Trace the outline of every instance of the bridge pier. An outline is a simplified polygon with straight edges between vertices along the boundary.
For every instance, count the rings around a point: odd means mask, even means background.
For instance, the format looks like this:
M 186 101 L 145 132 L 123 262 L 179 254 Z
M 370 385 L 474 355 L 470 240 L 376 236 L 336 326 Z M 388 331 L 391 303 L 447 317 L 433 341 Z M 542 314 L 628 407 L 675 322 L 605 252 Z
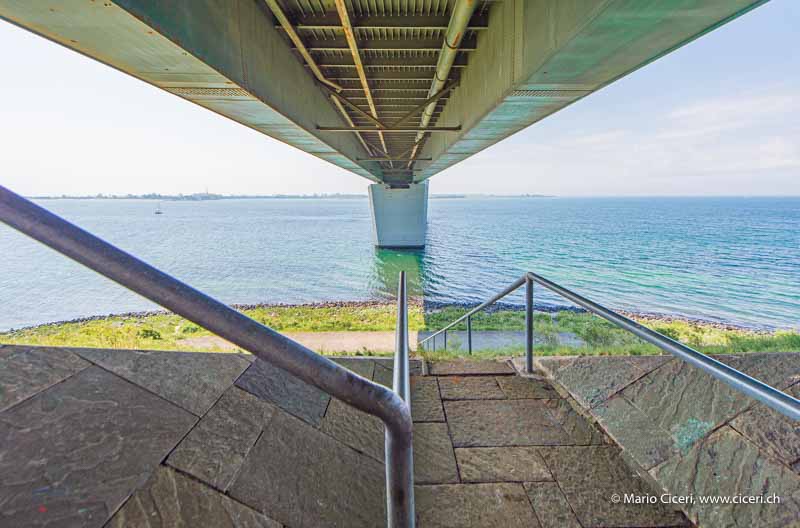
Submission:
M 419 248 L 424 247 L 427 227 L 427 213 L 428 187 L 427 183 L 413 183 L 405 188 L 393 188 L 386 184 L 373 184 L 369 186 L 369 194 L 373 223 L 375 244 L 379 247 L 392 248 Z

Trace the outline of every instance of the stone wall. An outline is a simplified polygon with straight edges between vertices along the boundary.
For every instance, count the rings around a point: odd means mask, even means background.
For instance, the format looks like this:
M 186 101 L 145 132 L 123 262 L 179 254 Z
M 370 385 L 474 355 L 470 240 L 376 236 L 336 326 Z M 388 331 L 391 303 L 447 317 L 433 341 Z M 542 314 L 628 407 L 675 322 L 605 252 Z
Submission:
M 666 492 L 676 496 L 691 496 L 681 509 L 699 526 L 800 526 L 800 425 L 720 382 L 698 369 L 670 356 L 642 356 L 637 357 L 543 357 L 536 361 L 537 367 L 553 380 L 557 388 L 568 393 L 622 449 L 627 458 L 641 472 L 645 472 Z M 800 353 L 755 353 L 716 357 L 722 362 L 795 396 L 800 396 Z M 703 504 L 703 497 L 733 497 L 737 495 L 763 497 L 778 496 L 781 504 Z

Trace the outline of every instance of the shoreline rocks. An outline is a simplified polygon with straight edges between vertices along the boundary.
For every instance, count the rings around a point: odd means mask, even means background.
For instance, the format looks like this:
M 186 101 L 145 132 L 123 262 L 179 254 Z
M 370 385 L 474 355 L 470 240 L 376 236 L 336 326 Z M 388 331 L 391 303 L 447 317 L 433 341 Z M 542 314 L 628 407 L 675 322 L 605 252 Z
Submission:
M 669 323 L 680 322 L 723 330 L 748 332 L 758 334 L 770 334 L 783 329 L 777 328 L 742 325 L 720 321 L 669 314 L 615 310 L 620 314 L 640 321 Z M 393 301 L 379 300 L 350 300 L 348 301 L 325 301 L 306 303 L 237 303 L 229 306 L 237 310 L 250 310 L 260 308 L 289 308 L 293 307 L 306 308 L 359 308 L 396 306 Z M 0 335 L 52 326 L 83 323 L 116 318 L 143 318 L 159 315 L 168 315 L 172 313 L 166 310 L 150 310 L 86 316 L 68 320 L 57 321 L 0 331 Z M 409 305 L 413 307 L 421 307 L 425 313 L 433 313 L 448 308 L 472 309 L 480 304 L 476 302 L 447 302 L 425 301 L 418 299 L 409 299 Z M 569 311 L 577 313 L 587 313 L 584 309 L 568 305 L 542 305 L 536 304 L 536 312 L 555 313 L 563 311 Z M 500 311 L 524 311 L 525 305 L 499 302 L 484 310 L 489 313 Z

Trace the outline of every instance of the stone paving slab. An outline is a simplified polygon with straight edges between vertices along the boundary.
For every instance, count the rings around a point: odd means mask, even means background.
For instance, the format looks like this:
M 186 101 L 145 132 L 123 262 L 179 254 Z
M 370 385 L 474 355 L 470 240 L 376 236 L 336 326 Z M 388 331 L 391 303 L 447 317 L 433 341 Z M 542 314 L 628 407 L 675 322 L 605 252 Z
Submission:
M 75 526 L 100 527 L 132 492 L 146 481 L 151 472 L 198 420 L 195 416 L 171 403 L 96 366 L 92 366 L 22 403 L 0 414 L 0 526 Z
M 555 399 L 560 397 L 548 382 L 519 376 L 497 376 L 496 380 L 505 396 L 509 399 Z
M 248 452 L 255 443 L 263 428 L 273 416 L 276 408 L 253 395 L 236 387 L 230 387 L 170 455 L 167 460 L 168 464 L 224 492 L 229 486 L 238 472 Z
M 384 466 L 368 456 L 360 454 L 302 421 L 282 412 L 277 412 L 248 456 L 241 471 L 229 492 L 232 497 L 280 522 L 293 528 L 318 527 L 322 526 L 349 528 L 384 526 L 385 520 Z
M 536 447 L 502 447 L 500 448 L 460 448 L 455 451 L 462 482 L 521 482 L 552 481 L 552 477 Z
M 697 441 L 713 430 L 753 404 L 753 400 L 748 396 L 734 389 L 690 364 L 677 360 L 673 360 L 659 368 L 621 392 L 622 396 L 646 415 L 655 427 L 668 432 L 675 447 L 685 453 Z M 735 368 L 745 370 L 748 362 L 733 358 L 724 358 Z M 781 376 L 770 376 L 774 379 Z
M 752 409 L 740 415 L 729 424 L 758 447 L 772 454 L 789 467 L 800 460 L 800 421 L 795 421 L 771 409 L 760 403 L 756 403 Z M 800 399 L 800 382 L 785 391 L 796 398 Z
M 429 369 L 430 375 L 443 376 L 493 375 L 513 375 L 515 371 L 508 361 L 480 360 L 453 360 L 451 361 L 435 361 L 429 362 Z
M 704 506 L 697 503 L 688 505 L 689 514 L 699 526 L 766 527 L 779 527 L 797 526 L 800 522 L 800 477 L 790 469 L 765 456 L 752 444 L 728 426 L 724 426 L 697 444 L 683 456 L 677 456 L 651 471 L 653 475 L 674 494 L 687 495 L 727 496 L 744 495 L 770 496 L 774 494 L 780 497 L 780 504 L 743 504 Z
M 794 485 L 793 478 L 800 475 L 800 432 L 796 424 L 695 368 L 675 359 L 666 361 L 661 357 L 632 357 L 623 359 L 609 357 L 609 361 L 630 362 L 639 372 L 652 369 L 588 411 L 620 446 L 630 461 L 651 474 L 658 484 L 673 494 L 700 493 L 715 495 L 763 495 L 767 481 L 773 488 Z M 757 353 L 752 354 L 716 356 L 717 359 L 767 383 L 797 395 L 800 391 L 800 353 Z M 705 520 L 704 526 L 788 526 L 792 523 L 778 518 L 764 505 L 742 505 L 732 511 L 730 506 L 694 504 L 689 511 L 695 520 Z M 573 393 L 583 390 L 588 395 L 594 388 L 574 386 L 581 380 L 576 376 L 560 377 L 564 368 L 575 360 L 556 358 L 548 368 L 556 382 L 572 385 L 563 387 Z M 542 358 L 540 362 L 546 364 L 550 358 Z M 792 522 L 800 521 L 800 513 Z
M 242 355 L 234 354 L 97 349 L 74 349 L 80 356 L 138 385 L 147 389 L 201 417 L 215 403 L 222 393 L 251 363 Z
M 621 457 L 618 448 L 609 446 L 591 446 L 581 447 L 560 446 L 539 448 L 547 465 L 583 527 L 587 528 L 612 526 L 617 527 L 664 527 L 683 526 L 687 524 L 685 519 L 681 513 L 658 504 L 641 505 L 612 502 L 612 494 L 624 495 L 631 494 L 639 496 L 653 493 L 648 484 L 628 469 Z
M 16 404 L 92 365 L 66 349 L 62 348 L 51 348 L 16 346 L 4 345 L 0 357 L 0 412 Z
M 330 400 L 330 396 L 317 388 L 308 384 L 284 370 L 262 360 L 255 360 L 236 381 L 237 386 L 313 425 L 319 426 Z
M 139 488 L 108 526 L 279 526 L 384 526 L 385 502 L 383 460 L 383 426 L 378 419 L 357 411 L 272 366 L 245 356 L 221 355 L 222 369 L 202 362 L 215 354 L 190 353 L 199 364 L 186 366 L 183 353 L 146 353 L 127 350 L 128 355 L 88 352 L 119 376 L 83 362 L 85 369 L 0 413 L 0 516 L 0 526 L 27 524 L 40 496 L 51 497 L 42 518 L 61 526 L 102 524 L 135 489 Z M 642 513 L 623 519 L 603 507 L 603 492 L 612 486 L 643 491 L 645 485 L 619 466 L 618 454 L 604 459 L 606 437 L 573 407 L 573 400 L 562 390 L 563 398 L 544 379 L 514 377 L 509 362 L 450 362 L 444 367 L 445 375 L 412 375 L 412 411 L 415 421 L 415 469 L 419 526 L 539 526 L 572 526 L 577 517 L 588 526 L 665 526 L 670 514 L 651 525 Z M 47 425 L 37 425 L 50 411 L 47 395 L 74 387 L 92 371 L 103 380 L 74 390 L 87 390 L 100 399 L 63 397 L 58 407 L 88 408 Z M 342 364 L 362 375 L 391 385 L 392 372 L 389 358 L 336 358 Z M 51 482 L 62 473 L 61 482 L 91 481 L 95 487 L 48 488 L 36 483 L 8 498 L 7 475 L 17 475 L 21 466 L 24 483 L 41 473 Z M 25 451 L 50 449 L 50 443 L 59 446 L 58 458 L 45 467 L 35 466 L 42 457 Z M 582 458 L 562 452 L 552 461 L 553 449 L 584 449 Z M 196 403 L 190 399 L 204 390 L 205 380 L 192 380 L 208 374 L 211 386 Z M 22 416 L 20 409 L 30 409 L 36 401 L 41 413 Z M 440 388 L 444 382 L 446 397 L 479 399 L 441 401 Z M 792 377 L 792 365 L 773 362 L 784 370 L 786 380 Z M 656 358 L 637 370 L 663 365 L 663 358 Z M 27 435 L 24 440 L 7 440 L 2 434 Z M 11 355 L 7 347 L 1 347 L 0 362 Z M 14 456 L 2 453 L 5 445 L 14 445 Z M 233 387 L 236 369 L 243 373 Z M 166 372 L 154 373 L 161 361 Z M 189 411 L 204 414 L 199 422 Z M 90 469 L 75 464 L 88 460 Z M 773 446 L 786 445 L 782 437 Z M 414 370 L 423 373 L 421 361 Z
M 410 379 L 411 391 L 411 409 L 414 422 L 444 422 L 445 418 L 439 388 L 437 377 L 412 376 Z
M 714 358 L 735 368 L 765 383 L 783 390 L 800 381 L 800 353 L 772 352 L 770 353 L 751 353 L 736 355 L 715 355 Z
M 557 483 L 553 482 L 532 482 L 523 484 L 542 528 L 582 528 L 576 516 Z
M 373 379 L 375 364 L 373 360 L 366 358 L 353 358 L 344 357 L 340 358 L 329 358 L 338 364 L 352 371 L 369 380 Z
M 623 356 L 593 356 L 591 357 L 544 357 L 535 359 L 536 365 L 565 388 L 582 406 L 589 408 L 595 407 L 610 397 L 649 372 L 670 360 L 671 356 L 657 356 L 632 358 Z
M 393 369 L 377 363 L 376 362 L 373 377 L 373 381 L 386 387 L 392 389 L 393 387 Z
M 522 484 L 502 483 L 485 484 L 419 486 L 415 487 L 415 497 L 418 513 L 417 528 L 538 528 L 539 524 L 534 514 Z
M 373 360 L 375 365 L 374 372 L 372 380 L 391 389 L 393 386 L 393 360 L 380 358 Z M 423 365 L 421 360 L 411 360 L 409 366 L 409 376 L 423 376 Z
M 668 432 L 657 425 L 652 419 L 621 395 L 616 395 L 594 409 L 594 414 L 601 425 L 614 440 L 626 450 L 638 465 L 647 470 L 665 461 L 678 453 L 678 449 Z
M 583 416 L 579 414 L 567 400 L 563 399 L 551 399 L 549 400 L 542 400 L 549 411 L 555 422 L 561 426 L 570 438 L 572 444 L 579 445 L 600 445 L 609 443 L 605 436 Z
M 409 359 L 409 374 L 413 376 L 423 375 L 423 360 L 419 359 Z M 387 369 L 392 370 L 394 365 L 394 361 L 393 357 L 375 357 L 373 359 L 374 363 Z
M 444 402 L 445 410 L 454 447 L 486 447 L 570 444 L 574 443 L 561 426 L 554 421 L 542 400 L 474 400 L 470 401 L 452 401 Z
M 505 399 L 506 397 L 494 376 L 470 376 L 466 377 L 458 376 L 451 376 L 449 377 L 440 377 L 438 381 L 442 400 L 472 400 Z
M 338 399 L 332 398 L 321 424 L 321 430 L 354 449 L 382 462 L 384 458 L 385 428 L 382 422 L 376 417 L 365 413 L 350 406 Z
M 455 483 L 459 481 L 457 466 L 452 444 L 448 432 L 447 424 L 442 423 L 416 423 L 414 427 L 414 434 L 413 445 L 415 484 L 434 484 Z
M 279 523 L 203 485 L 168 468 L 161 466 L 154 474 L 143 489 L 138 490 L 114 516 L 108 524 L 107 528 L 165 528 L 186 527 L 198 528 L 202 527 L 227 528 L 282 528 Z

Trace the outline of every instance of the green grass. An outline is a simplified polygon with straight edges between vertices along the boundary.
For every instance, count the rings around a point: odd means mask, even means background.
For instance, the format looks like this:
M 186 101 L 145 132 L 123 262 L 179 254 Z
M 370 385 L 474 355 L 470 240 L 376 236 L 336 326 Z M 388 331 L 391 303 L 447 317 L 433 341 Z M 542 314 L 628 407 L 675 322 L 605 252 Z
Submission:
M 545 341 L 535 346 L 535 353 L 540 356 L 567 355 L 653 355 L 663 353 L 658 348 L 592 314 L 563 311 L 555 314 L 539 313 L 534 314 L 534 333 Z M 771 333 L 759 332 L 743 329 L 729 329 L 710 324 L 686 321 L 656 320 L 640 318 L 638 322 L 673 339 L 707 354 L 723 354 L 757 352 L 775 352 L 800 351 L 800 334 L 789 331 L 779 331 Z M 524 311 L 500 311 L 492 313 L 484 313 L 473 315 L 472 330 L 524 330 Z M 427 327 L 439 328 L 466 313 L 466 309 L 448 307 L 436 313 L 426 315 Z M 518 356 L 524 354 L 524 343 L 514 346 L 477 352 L 472 356 L 476 358 Z M 450 358 L 465 355 L 459 348 L 460 344 L 455 336 L 448 336 L 448 350 L 427 351 L 422 354 L 430 358 Z M 573 333 L 587 344 L 582 347 L 573 347 L 561 345 L 558 338 L 558 333 Z M 455 330 L 466 330 L 466 323 L 460 323 Z
M 209 346 L 199 346 L 192 344 L 192 338 L 213 335 L 206 330 L 176 315 L 170 314 L 157 314 L 142 316 L 113 316 L 89 321 L 44 325 L 32 328 L 0 333 L 0 343 L 51 346 L 177 350 L 209 350 Z M 292 306 L 259 307 L 243 311 L 246 315 L 280 332 L 367 331 L 394 331 L 396 323 L 396 307 L 391 304 L 354 305 L 336 307 Z M 409 311 L 409 326 L 416 330 L 424 325 L 420 306 L 410 306 Z
M 195 338 L 212 335 L 208 331 L 178 316 L 169 313 L 143 316 L 113 316 L 89 321 L 47 325 L 21 330 L 0 333 L 0 344 L 176 350 L 215 350 L 207 344 L 197 344 Z M 535 313 L 534 332 L 545 340 L 535 348 L 538 355 L 632 355 L 659 354 L 659 349 L 591 314 L 563 311 L 556 314 Z M 366 331 L 395 331 L 396 307 L 392 304 L 354 304 L 334 307 L 296 306 L 261 307 L 244 310 L 245 314 L 280 332 Z M 703 352 L 715 354 L 778 351 L 800 351 L 800 334 L 786 331 L 767 333 L 736 329 L 725 329 L 714 325 L 682 321 L 657 321 L 641 319 L 641 323 Z M 409 330 L 437 330 L 465 313 L 465 308 L 448 307 L 425 315 L 419 305 L 409 307 Z M 472 330 L 524 330 L 524 311 L 501 310 L 489 313 L 484 312 L 473 316 Z M 476 352 L 475 358 L 521 355 L 524 349 L 521 342 L 519 346 Z M 587 344 L 583 347 L 566 347 L 559 344 L 558 333 L 573 333 Z M 464 355 L 457 350 L 456 336 L 448 338 L 449 350 L 424 354 L 436 358 Z M 372 355 L 373 351 L 361 350 L 360 355 Z M 465 330 L 467 326 L 463 323 L 456 329 Z

